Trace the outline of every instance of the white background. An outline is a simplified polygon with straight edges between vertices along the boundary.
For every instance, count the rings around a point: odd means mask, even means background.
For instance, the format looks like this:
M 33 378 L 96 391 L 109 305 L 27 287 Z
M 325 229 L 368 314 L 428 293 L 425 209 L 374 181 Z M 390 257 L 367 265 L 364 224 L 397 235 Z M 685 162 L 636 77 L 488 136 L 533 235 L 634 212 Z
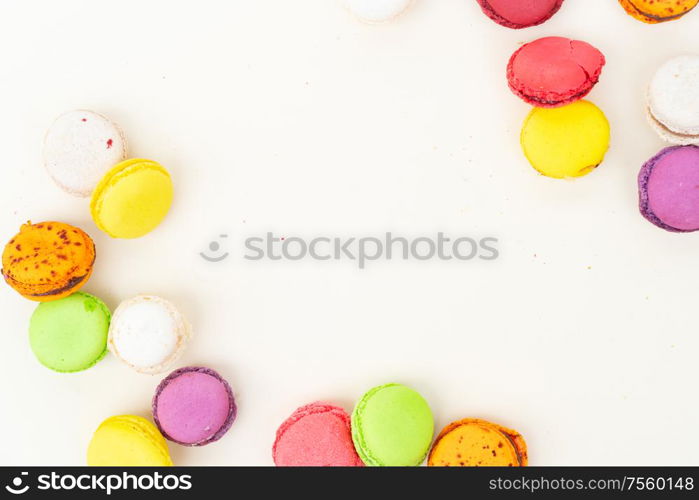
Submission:
M 99 252 L 94 275 L 84 290 L 102 297 L 110 307 L 137 293 L 159 294 L 176 302 L 194 325 L 195 338 L 179 364 L 203 364 L 217 369 L 232 382 L 239 407 L 239 419 L 222 441 L 200 449 L 170 445 L 176 465 L 271 464 L 271 446 L 277 426 L 298 406 L 320 398 L 348 408 L 370 387 L 391 381 L 406 383 L 425 395 L 434 410 L 436 430 L 461 417 L 482 417 L 518 429 L 527 439 L 532 465 L 617 464 L 698 464 L 697 301 L 699 234 L 668 234 L 645 221 L 637 211 L 636 175 L 642 163 L 664 146 L 644 121 L 643 90 L 655 68 L 670 56 L 698 50 L 699 11 L 663 26 L 648 26 L 629 18 L 615 0 L 567 0 L 559 14 L 543 26 L 518 32 L 502 28 L 485 17 L 473 0 L 420 0 L 402 17 L 384 26 L 363 25 L 332 0 L 172 1 L 25 0 L 6 4 L 0 19 L 0 139 L 2 144 L 0 233 L 8 240 L 25 220 L 60 220 L 80 226 L 93 236 Z M 28 345 L 27 324 L 35 306 L 4 285 L 0 288 L 1 464 L 83 464 L 91 433 L 106 416 L 127 413 L 148 416 L 153 390 L 162 377 L 136 374 L 110 356 L 89 371 L 69 375 L 50 372 L 35 360 Z M 590 98 L 606 112 L 612 125 L 612 147 L 603 165 L 588 177 L 568 182 L 539 177 L 522 156 L 517 135 L 529 107 L 510 93 L 504 77 L 506 61 L 519 44 L 546 35 L 563 35 L 592 42 L 606 54 L 609 63 Z M 164 224 L 140 240 L 113 240 L 98 231 L 90 219 L 87 200 L 73 199 L 55 187 L 41 166 L 41 138 L 55 116 L 74 107 L 92 109 L 110 115 L 127 132 L 131 155 L 159 160 L 173 173 L 176 201 Z M 273 231 L 282 236 L 373 236 L 388 231 L 408 236 L 432 235 L 441 230 L 451 234 L 500 237 L 501 258 L 495 263 L 377 262 L 360 272 L 351 262 L 250 262 L 242 259 L 244 238 Z M 228 233 L 228 260 L 209 265 L 197 255 L 219 234 Z

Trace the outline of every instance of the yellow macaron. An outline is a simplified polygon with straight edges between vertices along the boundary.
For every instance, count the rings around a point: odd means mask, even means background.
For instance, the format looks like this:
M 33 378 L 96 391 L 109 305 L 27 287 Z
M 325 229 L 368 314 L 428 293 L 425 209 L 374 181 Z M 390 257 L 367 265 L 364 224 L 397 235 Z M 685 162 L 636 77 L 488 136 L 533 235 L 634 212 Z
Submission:
M 173 465 L 166 442 L 154 424 L 142 417 L 130 415 L 120 415 L 111 417 L 102 422 L 94 434 L 88 448 L 87 455 L 88 466 L 169 466 Z
M 173 197 L 173 185 L 168 171 L 155 161 L 143 159 L 129 159 L 118 164 L 107 173 L 97 186 L 93 193 L 90 206 L 92 216 L 95 223 L 102 231 L 115 238 L 138 238 L 148 233 L 157 227 L 168 213 Z
M 524 123 L 521 135 L 521 144 L 527 158 L 533 167 L 542 174 L 554 178 L 571 178 L 584 176 L 596 168 L 602 161 L 609 147 L 610 137 L 610 125 L 605 115 L 599 108 L 589 101 L 582 100 L 571 104 L 557 108 L 534 108 L 529 114 Z

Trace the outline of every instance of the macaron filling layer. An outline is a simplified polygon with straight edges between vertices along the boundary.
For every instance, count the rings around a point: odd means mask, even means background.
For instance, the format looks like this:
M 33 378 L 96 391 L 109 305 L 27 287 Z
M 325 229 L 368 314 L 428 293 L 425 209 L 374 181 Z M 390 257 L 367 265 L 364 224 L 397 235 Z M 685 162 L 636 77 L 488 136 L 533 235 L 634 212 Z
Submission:
M 350 417 L 344 409 L 324 403 L 316 402 L 297 409 L 278 429 L 273 447 L 273 458 L 276 466 L 363 466 L 363 463 L 355 451 L 350 428 Z
M 699 134 L 694 134 L 680 133 L 673 130 L 668 127 L 654 116 L 651 110 L 647 108 L 647 115 L 651 125 L 662 138 L 671 143 L 681 145 L 690 145 L 699 143 Z
M 672 232 L 691 232 L 699 230 L 699 147 L 690 145 L 669 147 L 664 149 L 644 164 L 639 174 L 639 204 L 642 215 L 655 225 Z
M 153 400 L 153 414 L 156 424 L 164 436 L 170 440 L 186 446 L 199 446 L 208 444 L 221 438 L 230 428 L 236 416 L 236 407 L 232 391 L 228 383 L 215 371 L 204 367 L 186 367 L 173 372 L 160 383 Z
M 75 289 L 89 277 L 89 273 L 88 275 L 79 276 L 70 278 L 66 284 L 62 287 L 51 290 L 43 293 L 39 293 L 29 294 L 29 296 L 34 297 L 48 297 L 60 295 L 67 291 Z

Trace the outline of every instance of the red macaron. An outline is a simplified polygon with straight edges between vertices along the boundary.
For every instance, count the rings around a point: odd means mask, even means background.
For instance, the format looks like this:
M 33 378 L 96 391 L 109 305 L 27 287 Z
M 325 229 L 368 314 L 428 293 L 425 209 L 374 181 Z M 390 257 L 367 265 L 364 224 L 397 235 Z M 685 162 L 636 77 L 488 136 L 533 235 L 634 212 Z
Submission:
M 350 429 L 350 417 L 344 409 L 325 403 L 317 402 L 299 408 L 279 427 L 273 447 L 273 458 L 276 466 L 360 466 L 364 465 L 355 450 Z
M 558 107 L 578 101 L 587 95 L 597 83 L 606 61 L 604 55 L 597 49 L 588 43 L 561 37 L 545 37 L 524 45 L 511 56 L 507 69 L 507 76 L 510 89 L 518 96 L 533 106 L 549 108 Z
M 485 14 L 497 23 L 503 26 L 514 29 L 520 29 L 538 25 L 543 23 L 552 17 L 561 7 L 563 0 L 477 0 Z

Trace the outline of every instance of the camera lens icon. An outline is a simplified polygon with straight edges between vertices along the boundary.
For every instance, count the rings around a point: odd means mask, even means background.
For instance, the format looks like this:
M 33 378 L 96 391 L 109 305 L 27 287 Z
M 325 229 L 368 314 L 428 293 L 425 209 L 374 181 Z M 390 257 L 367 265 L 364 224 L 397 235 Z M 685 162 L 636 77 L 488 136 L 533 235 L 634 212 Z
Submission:
M 23 481 L 23 476 L 27 476 L 29 474 L 26 472 L 22 472 L 20 475 L 12 479 L 11 485 L 6 485 L 5 488 L 8 492 L 17 495 L 23 494 L 29 490 L 29 484 L 22 487 Z

